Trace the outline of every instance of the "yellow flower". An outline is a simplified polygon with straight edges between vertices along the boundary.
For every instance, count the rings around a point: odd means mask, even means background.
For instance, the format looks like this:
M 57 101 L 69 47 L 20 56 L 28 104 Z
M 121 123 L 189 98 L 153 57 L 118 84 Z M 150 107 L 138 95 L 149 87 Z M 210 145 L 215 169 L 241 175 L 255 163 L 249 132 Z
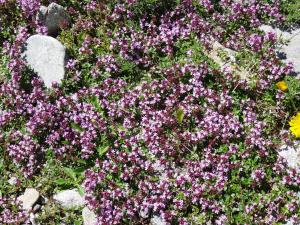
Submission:
M 293 135 L 298 138 L 300 137 L 300 112 L 298 112 L 296 116 L 292 117 L 292 118 L 289 123 L 290 127 L 291 125 L 290 129 Z
M 285 91 L 289 88 L 288 87 L 285 81 L 281 81 L 277 83 L 276 84 L 277 88 L 278 88 L 283 91 Z

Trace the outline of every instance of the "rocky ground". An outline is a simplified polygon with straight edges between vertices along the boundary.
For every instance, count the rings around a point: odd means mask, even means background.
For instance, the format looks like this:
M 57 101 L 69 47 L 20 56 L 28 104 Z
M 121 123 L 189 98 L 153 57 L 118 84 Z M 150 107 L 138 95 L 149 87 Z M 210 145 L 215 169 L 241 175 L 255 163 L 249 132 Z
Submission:
M 287 63 L 289 62 L 293 63 L 295 70 L 295 75 L 299 77 L 300 79 L 300 29 L 298 28 L 292 29 L 289 31 L 282 30 L 279 28 L 275 28 L 268 25 L 264 25 L 260 27 L 262 28 L 261 29 L 266 32 L 274 32 L 281 40 L 282 38 L 283 44 L 279 46 L 278 47 L 278 53 L 283 60 Z
M 29 37 L 22 48 L 22 57 L 26 63 L 44 82 L 47 88 L 52 88 L 53 82 L 60 85 L 65 75 L 68 60 L 68 55 L 67 48 L 58 40 L 57 36 L 59 35 L 61 24 L 63 24 L 67 27 L 71 25 L 70 15 L 61 5 L 52 2 L 49 6 L 41 6 L 36 17 L 48 30 L 48 35 L 36 34 Z M 39 186 L 33 188 L 29 187 L 17 198 L 21 203 L 24 210 L 30 212 L 30 221 L 32 225 L 43 225 L 37 223 L 36 219 L 45 207 L 49 207 L 50 204 L 55 204 L 63 210 L 77 209 L 82 212 L 82 220 L 84 225 L 94 225 L 96 222 L 96 214 L 85 205 L 84 194 L 80 193 L 79 189 L 69 189 L 56 193 L 52 193 L 51 196 L 44 196 L 39 193 Z M 281 40 L 281 44 L 277 46 L 277 54 L 287 63 L 291 62 L 294 66 L 295 76 L 300 79 L 300 29 L 295 29 L 290 31 L 286 31 L 266 25 L 262 25 L 260 29 L 267 33 L 274 32 Z M 215 41 L 211 50 L 206 52 L 207 56 L 221 66 L 222 70 L 230 70 L 234 73 L 238 73 L 242 79 L 247 80 L 252 74 L 238 65 L 235 58 L 236 52 Z M 300 169 L 300 143 L 295 142 L 292 144 L 285 145 L 280 148 L 279 155 L 286 159 L 289 167 Z M 156 215 L 151 218 L 151 225 L 163 225 L 167 224 L 163 219 Z M 229 58 L 226 61 L 217 53 L 220 51 L 225 52 Z M 17 178 L 11 177 L 9 182 L 12 186 L 17 183 Z
M 59 25 L 62 21 L 69 23 L 69 16 L 60 5 L 53 3 L 47 7 L 42 6 L 37 17 L 47 26 L 50 31 L 49 36 L 41 35 L 34 35 L 28 38 L 24 47 L 23 57 L 27 63 L 43 80 L 47 87 L 51 87 L 52 82 L 60 83 L 64 76 L 67 57 L 66 48 L 55 38 L 59 31 Z M 300 77 L 300 29 L 296 29 L 289 31 L 285 31 L 278 28 L 274 28 L 268 25 L 264 25 L 259 28 L 265 32 L 273 32 L 281 39 L 283 44 L 278 46 L 278 55 L 287 63 L 293 63 L 295 70 L 295 76 Z M 80 208 L 84 207 L 82 210 L 82 214 L 84 225 L 91 225 L 95 224 L 96 218 L 95 214 L 84 205 L 84 197 L 80 195 L 76 189 L 62 191 L 52 196 L 52 200 L 58 204 L 64 209 Z M 233 71 L 238 71 L 242 74 L 242 78 L 246 79 L 251 75 L 244 70 L 237 70 L 239 66 L 235 64 L 235 52 L 227 48 L 216 42 L 211 52 L 207 53 L 211 58 L 225 69 L 229 69 Z M 35 218 L 39 211 L 48 201 L 46 197 L 40 195 L 37 189 L 29 188 L 18 198 L 22 203 L 24 209 L 31 211 L 31 224 L 36 225 Z M 286 159 L 290 167 L 295 168 L 300 167 L 300 147 L 298 142 L 291 146 L 282 146 L 280 155 Z M 221 59 L 218 55 L 219 50 L 227 52 L 230 59 L 230 63 Z M 151 221 L 153 225 L 164 225 L 165 223 L 162 219 L 156 216 Z

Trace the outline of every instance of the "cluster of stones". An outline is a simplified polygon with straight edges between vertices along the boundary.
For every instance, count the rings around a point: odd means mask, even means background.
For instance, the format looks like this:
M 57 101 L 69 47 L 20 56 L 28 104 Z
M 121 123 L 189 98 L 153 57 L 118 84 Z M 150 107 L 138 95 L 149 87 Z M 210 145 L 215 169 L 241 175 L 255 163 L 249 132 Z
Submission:
M 63 44 L 56 39 L 62 27 L 67 27 L 71 25 L 71 21 L 69 16 L 63 7 L 55 3 L 51 3 L 48 7 L 44 6 L 41 6 L 37 14 L 36 19 L 39 23 L 47 28 L 48 35 L 44 35 L 36 34 L 29 37 L 25 43 L 22 55 L 24 61 L 36 74 L 42 78 L 46 87 L 51 88 L 53 83 L 60 83 L 64 77 L 65 71 L 65 66 L 67 58 L 66 49 Z M 80 195 L 76 189 L 71 190 L 66 190 L 58 193 L 53 196 L 52 200 L 63 208 L 67 209 L 74 208 L 83 208 L 82 213 L 84 225 L 96 225 L 96 215 L 88 207 L 84 207 L 84 197 Z M 48 201 L 43 201 L 47 198 L 43 198 L 37 190 L 33 188 L 27 188 L 23 194 L 17 198 L 22 204 L 24 210 L 30 211 L 30 220 L 32 225 L 38 225 L 36 221 L 36 216 L 38 212 Z
M 76 188 L 71 190 L 66 190 L 58 193 L 53 196 L 51 200 L 52 200 L 61 207 L 65 209 L 79 208 L 83 207 L 82 214 L 84 225 L 95 225 L 97 222 L 95 213 L 88 208 L 89 207 L 84 207 L 84 197 L 80 195 Z M 30 221 L 32 225 L 40 225 L 36 221 L 36 217 L 38 213 L 49 201 L 48 199 L 41 196 L 37 189 L 33 188 L 27 188 L 23 194 L 18 197 L 18 199 L 21 203 L 24 210 L 28 211 L 30 214 Z
M 59 33 L 62 27 L 70 27 L 71 21 L 69 16 L 62 6 L 52 2 L 48 7 L 44 6 L 41 6 L 37 14 L 36 19 L 38 22 L 47 28 L 49 36 L 36 34 L 28 38 L 24 47 L 23 57 L 28 66 L 32 68 L 44 81 L 46 87 L 51 87 L 53 82 L 60 83 L 64 77 L 65 71 L 65 64 L 67 59 L 66 48 L 55 38 Z M 276 32 L 277 36 L 288 42 L 287 45 L 279 46 L 278 51 L 280 54 L 285 56 L 285 60 L 294 63 L 295 71 L 300 78 L 300 30 L 295 30 L 291 32 L 282 31 L 279 29 L 275 29 L 264 24 L 261 29 L 266 32 Z M 220 43 L 215 42 L 212 51 L 207 54 L 210 57 L 222 66 L 229 65 L 233 72 L 237 69 L 242 79 L 246 79 L 250 76 L 248 72 L 236 66 L 234 62 L 234 58 L 235 52 L 222 46 Z M 224 61 L 217 55 L 219 50 L 226 52 L 230 57 L 230 63 Z
M 68 209 L 83 208 L 82 211 L 83 225 L 96 225 L 97 221 L 95 213 L 85 206 L 84 197 L 79 193 L 77 189 L 65 190 L 53 195 L 53 196 L 50 200 L 45 197 L 41 196 L 37 189 L 33 188 L 27 188 L 23 194 L 18 197 L 18 199 L 21 203 L 24 210 L 28 211 L 30 214 L 30 221 L 32 225 L 41 225 L 36 222 L 36 217 L 39 211 L 43 209 L 50 201 L 54 202 L 64 209 Z M 166 223 L 163 219 L 158 216 L 154 216 L 151 220 L 151 225 L 166 225 Z
M 44 6 L 41 6 L 37 14 L 36 19 L 40 24 L 46 27 L 48 31 L 48 35 L 43 35 L 37 34 L 29 37 L 24 46 L 23 56 L 22 56 L 25 62 L 35 73 L 42 78 L 44 82 L 46 87 L 51 87 L 53 82 L 58 83 L 64 78 L 65 70 L 65 65 L 67 58 L 66 52 L 66 48 L 55 38 L 59 33 L 62 27 L 67 27 L 71 25 L 71 21 L 69 16 L 63 7 L 55 3 L 51 3 L 48 7 Z
M 278 38 L 285 44 L 277 46 L 277 51 L 282 60 L 287 63 L 292 62 L 294 66 L 294 71 L 296 76 L 300 79 L 300 29 L 296 29 L 289 32 L 287 31 L 283 31 L 278 28 L 274 28 L 268 25 L 263 25 L 259 28 L 265 32 L 271 32 L 275 33 Z M 291 145 L 287 146 L 287 145 L 282 146 L 279 150 L 279 155 L 284 158 L 287 162 L 289 167 L 294 168 L 300 168 L 300 143 L 296 142 Z
M 281 59 L 286 63 L 293 62 L 295 75 L 300 79 L 300 29 L 293 30 L 289 32 L 280 30 L 279 28 L 274 28 L 268 25 L 264 25 L 259 28 L 265 32 L 272 32 L 276 34 L 276 36 L 285 44 L 277 46 L 277 52 Z M 294 142 L 293 145 L 284 145 L 280 147 L 279 151 L 279 155 L 284 158 L 287 162 L 288 166 L 295 169 L 300 169 L 300 147 L 299 142 Z M 292 221 L 288 221 L 285 225 L 293 225 Z

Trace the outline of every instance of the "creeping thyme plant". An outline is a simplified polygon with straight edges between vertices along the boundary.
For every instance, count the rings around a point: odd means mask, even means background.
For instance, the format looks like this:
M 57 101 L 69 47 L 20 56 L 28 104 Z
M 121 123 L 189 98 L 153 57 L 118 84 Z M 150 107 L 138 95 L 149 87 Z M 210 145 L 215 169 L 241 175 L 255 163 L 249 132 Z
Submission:
M 41 224 L 82 224 L 80 209 L 65 213 L 56 207 L 50 196 L 55 192 L 69 188 L 78 188 L 85 198 L 85 203 L 97 216 L 97 224 L 150 224 L 151 217 L 158 216 L 168 224 L 283 224 L 289 221 L 296 224 L 300 219 L 300 170 L 289 168 L 285 160 L 278 155 L 279 147 L 292 141 L 294 137 L 289 132 L 289 120 L 291 125 L 295 124 L 295 134 L 299 137 L 299 115 L 295 116 L 299 109 L 299 82 L 289 75 L 293 69 L 292 65 L 283 63 L 276 55 L 277 36 L 273 33 L 265 33 L 258 28 L 262 23 L 282 24 L 285 20 L 284 10 L 280 1 L 186 0 L 115 0 L 55 1 L 67 9 L 72 19 L 73 26 L 62 30 L 57 38 L 67 47 L 69 56 L 66 66 L 67 71 L 62 84 L 55 84 L 49 89 L 45 88 L 43 82 L 22 60 L 22 46 L 29 36 L 38 33 L 47 35 L 47 30 L 34 19 L 40 5 L 47 5 L 52 1 L 26 0 L 0 0 L 0 40 L 2 44 L 0 51 L 0 110 L 0 224 L 26 224 L 30 214 L 22 209 L 16 199 L 28 186 L 37 187 L 43 196 L 50 198 L 37 218 Z M 210 57 L 215 41 L 237 53 L 237 69 L 221 66 Z M 247 71 L 250 76 L 243 80 L 239 69 Z M 12 176 L 17 178 L 16 184 L 12 185 L 8 181 Z

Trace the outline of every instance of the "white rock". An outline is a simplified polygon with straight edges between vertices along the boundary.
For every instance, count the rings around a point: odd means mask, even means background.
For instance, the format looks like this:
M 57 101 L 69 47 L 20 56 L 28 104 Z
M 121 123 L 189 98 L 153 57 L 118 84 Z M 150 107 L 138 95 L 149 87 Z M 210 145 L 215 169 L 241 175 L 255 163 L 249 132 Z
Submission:
M 286 55 L 286 57 L 285 61 L 288 62 L 292 62 L 294 65 L 294 69 L 297 74 L 298 74 L 298 78 L 300 78 L 300 29 L 294 30 L 290 32 L 283 31 L 278 28 L 274 28 L 268 25 L 263 25 L 259 28 L 265 32 L 274 32 L 278 38 L 280 38 L 288 42 L 285 46 L 280 46 L 278 50 Z
M 225 47 L 218 42 L 219 41 L 214 41 L 210 52 L 207 52 L 208 57 L 210 57 L 215 63 L 219 64 L 222 71 L 225 72 L 231 72 L 235 74 L 240 76 L 242 80 L 248 80 L 252 75 L 247 71 L 236 63 L 236 52 L 230 49 Z M 223 59 L 219 54 L 220 52 L 225 53 L 227 59 Z
M 300 150 L 299 146 L 296 146 L 299 144 L 295 144 L 295 146 L 283 146 L 280 148 L 279 155 L 285 159 L 286 159 L 288 166 L 292 168 L 299 168 L 300 164 Z
M 83 224 L 86 225 L 96 225 L 97 223 L 96 214 L 87 207 L 86 207 L 82 210 Z
M 262 25 L 258 28 L 261 30 L 265 32 L 265 33 L 272 32 L 276 34 L 277 38 L 289 39 L 291 37 L 291 33 L 284 31 L 283 31 L 278 28 L 273 28 L 272 26 L 268 25 Z
M 148 218 L 149 214 L 147 211 L 145 211 L 141 210 L 139 214 L 141 218 L 145 218 L 144 219 Z
M 289 41 L 287 45 L 282 47 L 282 51 L 286 54 L 286 61 L 291 62 L 295 65 L 294 66 L 295 71 L 298 75 L 299 78 L 300 70 L 300 30 L 296 30 L 298 31 L 294 31 L 290 37 Z
M 24 194 L 18 197 L 18 200 L 22 202 L 22 205 L 24 210 L 31 210 L 34 204 L 36 203 L 40 196 L 39 192 L 36 189 L 32 188 L 27 188 L 24 193 Z
M 10 185 L 14 185 L 17 184 L 18 179 L 15 177 L 11 177 L 8 181 L 8 182 Z
M 66 190 L 54 195 L 53 198 L 56 201 L 64 208 L 68 208 L 79 207 L 84 206 L 84 199 L 75 188 L 71 190 Z
M 30 213 L 30 219 L 31 225 L 40 225 L 36 222 L 36 218 L 34 214 L 32 213 Z
M 255 3 L 255 0 L 233 0 L 236 2 L 243 4 L 251 4 Z
M 61 28 L 61 27 L 70 25 L 70 18 L 68 14 L 61 5 L 60 5 L 56 3 L 51 3 L 48 7 L 42 6 L 40 8 L 37 14 L 37 20 L 42 24 L 47 27 L 48 31 L 48 34 L 52 36 L 56 36 Z
M 283 225 L 300 225 L 299 223 L 295 223 L 291 220 L 289 220 L 289 222 L 288 220 L 286 224 Z
M 46 86 L 47 87 L 51 87 L 52 82 L 60 83 L 64 76 L 65 72 L 66 53 L 66 49 L 59 41 L 54 38 L 48 36 L 40 35 L 34 35 L 29 37 L 25 44 L 24 49 L 22 56 L 29 67 L 31 67 L 43 80 Z
M 167 224 L 161 217 L 157 216 L 153 216 L 153 217 L 150 222 L 151 224 L 152 225 L 167 225 Z

